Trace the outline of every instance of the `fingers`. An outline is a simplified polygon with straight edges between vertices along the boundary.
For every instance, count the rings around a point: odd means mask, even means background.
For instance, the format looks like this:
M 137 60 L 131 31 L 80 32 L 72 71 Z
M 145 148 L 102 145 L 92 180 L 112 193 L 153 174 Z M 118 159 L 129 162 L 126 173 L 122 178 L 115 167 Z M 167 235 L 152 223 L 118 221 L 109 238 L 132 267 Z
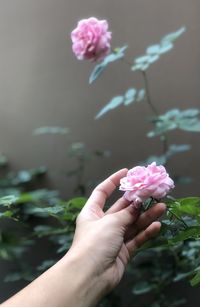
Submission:
M 112 217 L 116 218 L 117 224 L 118 222 L 119 227 L 124 227 L 125 231 L 126 229 L 126 227 L 134 223 L 137 219 L 139 215 L 140 211 L 133 203 L 128 206 L 128 207 L 121 210 L 117 212 L 112 214 Z
M 129 229 L 128 230 L 126 234 L 125 241 L 127 241 L 137 235 L 137 233 L 149 226 L 150 224 L 159 218 L 163 215 L 166 209 L 166 205 L 162 203 L 160 203 L 155 205 L 148 210 L 141 214 L 138 219 L 136 223 Z
M 154 222 L 144 230 L 141 232 L 133 239 L 127 243 L 126 242 L 126 246 L 130 256 L 134 256 L 133 255 L 139 247 L 140 247 L 146 242 L 153 237 L 159 233 L 161 227 L 161 223 L 159 222 Z
M 84 208 L 87 209 L 93 207 L 98 207 L 102 209 L 104 207 L 106 199 L 109 197 L 119 184 L 120 183 L 120 179 L 125 176 L 128 170 L 126 169 L 122 169 L 117 172 L 113 174 L 97 186 L 93 191 Z
M 123 197 L 119 198 L 105 213 L 105 214 L 109 214 L 117 212 L 125 208 L 129 205 L 130 205 L 131 202 L 127 200 Z
M 166 210 L 166 205 L 164 203 L 160 203 L 158 204 L 157 204 L 152 207 L 141 215 L 139 220 L 138 221 L 138 230 L 144 229 L 145 228 L 151 223 L 155 220 L 159 218 Z

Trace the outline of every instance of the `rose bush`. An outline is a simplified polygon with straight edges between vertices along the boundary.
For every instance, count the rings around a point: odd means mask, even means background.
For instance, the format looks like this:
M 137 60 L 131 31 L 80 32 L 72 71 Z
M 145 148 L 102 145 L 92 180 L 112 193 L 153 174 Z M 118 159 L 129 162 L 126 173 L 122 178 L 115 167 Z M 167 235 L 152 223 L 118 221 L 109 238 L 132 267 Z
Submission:
M 143 81 L 143 88 L 134 86 L 131 79 L 132 86 L 123 90 L 123 92 L 111 97 L 107 103 L 100 109 L 95 117 L 96 120 L 102 120 L 103 117 L 117 109 L 125 107 L 130 108 L 144 100 L 147 104 L 153 116 L 148 119 L 154 127 L 147 134 L 148 138 L 158 137 L 161 142 L 162 148 L 160 155 L 151 155 L 144 161 L 142 161 L 142 165 L 149 165 L 146 167 L 136 167 L 130 170 L 125 178 L 121 180 L 120 190 L 125 191 L 124 196 L 130 201 L 141 204 L 143 201 L 142 211 L 146 210 L 161 198 L 164 198 L 174 186 L 174 183 L 167 173 L 163 165 L 166 165 L 173 156 L 191 150 L 190 144 L 171 144 L 169 135 L 172 131 L 177 130 L 192 132 L 200 132 L 200 110 L 192 108 L 184 110 L 180 110 L 173 107 L 164 114 L 160 114 L 159 109 L 152 98 L 148 77 L 148 70 L 167 53 L 173 49 L 176 41 L 187 30 L 184 26 L 164 36 L 152 45 L 147 47 L 143 53 L 135 58 L 131 59 L 126 57 L 127 45 L 114 47 L 108 55 L 97 59 L 102 59 L 92 70 L 89 79 L 89 84 L 94 83 L 103 73 L 108 68 L 115 62 L 121 61 L 133 72 L 140 74 Z M 175 298 L 172 301 L 164 289 L 171 283 L 179 281 L 188 277 L 192 286 L 200 284 L 200 266 L 199 268 L 200 241 L 196 241 L 200 236 L 200 197 L 188 197 L 176 199 L 173 196 L 163 199 L 167 206 L 167 211 L 162 223 L 162 227 L 160 236 L 148 245 L 139 253 L 138 257 L 139 261 L 134 262 L 134 266 L 130 266 L 129 284 L 131 284 L 128 294 L 130 299 L 130 293 L 137 295 L 144 295 L 151 291 L 153 296 L 151 303 L 147 297 L 147 304 L 141 303 L 133 297 L 129 305 L 158 307 L 178 306 L 184 304 L 184 299 Z M 173 178 L 176 185 L 181 184 L 187 184 L 191 182 L 191 178 L 187 176 L 173 173 Z M 114 300 L 113 293 L 107 303 L 103 302 L 101 306 L 122 306 L 118 299 Z M 81 59 L 91 58 L 96 59 L 95 54 L 89 53 L 89 57 L 85 55 L 90 48 L 90 43 L 86 45 L 86 49 L 81 50 Z M 81 46 L 85 46 L 85 42 L 89 42 L 88 37 L 85 38 L 83 34 L 88 32 L 84 30 L 80 36 Z M 132 122 L 130 122 L 129 130 L 133 129 Z M 124 131 L 118 138 L 124 138 Z M 130 146 L 129 137 L 127 141 L 127 146 Z M 137 139 L 130 141 L 137 144 Z M 84 44 L 82 41 L 82 36 L 84 39 Z

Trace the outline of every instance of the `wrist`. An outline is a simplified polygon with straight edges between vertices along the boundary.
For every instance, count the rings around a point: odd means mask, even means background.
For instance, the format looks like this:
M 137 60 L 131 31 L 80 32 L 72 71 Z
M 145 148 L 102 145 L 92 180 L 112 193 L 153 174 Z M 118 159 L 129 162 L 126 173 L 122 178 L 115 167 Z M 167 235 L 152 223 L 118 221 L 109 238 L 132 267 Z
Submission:
M 72 297 L 74 292 L 74 298 L 77 302 L 74 302 L 74 306 L 88 307 L 89 306 L 91 307 L 96 305 L 107 292 L 108 286 L 102 276 L 97 274 L 97 273 L 93 266 L 92 261 L 88 255 L 83 255 L 83 253 L 77 253 L 74 249 L 70 249 L 68 253 L 61 259 L 62 264 L 68 277 L 70 274 L 70 285 L 72 292 Z

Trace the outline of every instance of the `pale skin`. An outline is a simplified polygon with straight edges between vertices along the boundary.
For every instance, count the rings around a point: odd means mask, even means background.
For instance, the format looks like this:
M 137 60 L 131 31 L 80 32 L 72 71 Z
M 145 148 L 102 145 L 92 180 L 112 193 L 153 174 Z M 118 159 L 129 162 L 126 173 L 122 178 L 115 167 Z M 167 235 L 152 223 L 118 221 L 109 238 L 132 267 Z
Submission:
M 96 305 L 106 293 L 110 291 L 120 282 L 130 258 L 133 257 L 138 248 L 151 238 L 158 234 L 161 224 L 157 220 L 166 210 L 165 204 L 160 203 L 156 205 L 140 215 L 139 209 L 134 207 L 131 203 L 123 198 L 118 199 L 107 211 L 103 210 L 107 199 L 119 185 L 120 179 L 126 175 L 128 169 L 122 169 L 109 177 L 95 188 L 86 204 L 77 218 L 76 228 L 73 242 L 70 249 L 63 258 L 43 274 L 14 296 L 2 304 L 2 307 L 64 307 L 92 307 Z

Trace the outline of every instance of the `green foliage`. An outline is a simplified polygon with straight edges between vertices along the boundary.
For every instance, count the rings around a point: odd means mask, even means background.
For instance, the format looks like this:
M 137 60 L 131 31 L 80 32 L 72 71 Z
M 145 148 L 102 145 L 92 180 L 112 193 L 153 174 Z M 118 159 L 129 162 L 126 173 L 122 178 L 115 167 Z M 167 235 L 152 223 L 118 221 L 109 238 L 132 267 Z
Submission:
M 181 28 L 175 32 L 171 33 L 167 35 L 162 38 L 159 44 L 156 44 L 148 47 L 145 54 L 135 59 L 134 64 L 132 67 L 133 72 L 134 71 L 139 70 L 144 71 L 148 69 L 150 65 L 160 59 L 160 56 L 165 53 L 171 50 L 174 46 L 173 42 L 177 39 L 185 32 L 186 29 L 187 28 L 183 27 Z
M 8 164 L 8 160 L 6 156 L 0 153 L 0 166 L 1 168 L 7 166 Z
M 57 134 L 64 135 L 69 133 L 69 128 L 63 127 L 50 127 L 46 126 L 48 127 L 41 127 L 34 130 L 33 133 L 35 135 L 52 134 Z
M 155 125 L 155 129 L 151 131 L 146 135 L 149 137 L 153 137 L 161 135 L 169 131 L 177 129 L 193 132 L 200 132 L 200 121 L 199 117 L 200 111 L 199 109 L 189 109 L 182 111 L 178 109 L 171 109 L 164 114 L 152 119 L 152 121 Z
M 189 144 L 183 144 L 179 145 L 174 144 L 170 145 L 168 149 L 163 155 L 157 156 L 151 156 L 146 160 L 143 162 L 142 163 L 142 164 L 147 165 L 153 162 L 155 162 L 159 165 L 164 165 L 168 162 L 170 158 L 177 154 L 188 151 L 192 148 L 191 147 Z
M 74 160 L 76 160 L 76 167 L 67 171 L 67 176 L 75 179 L 76 181 L 74 192 L 75 195 L 80 195 L 85 196 L 87 193 L 88 188 L 92 188 L 96 183 L 96 181 L 94 180 L 87 181 L 85 178 L 88 163 L 97 158 L 109 158 L 111 154 L 109 150 L 89 150 L 85 144 L 81 142 L 76 142 L 78 143 L 72 143 L 69 147 L 67 152 L 69 157 Z
M 7 196 L 8 194 L 18 194 L 19 190 L 16 189 L 18 188 L 28 186 L 28 184 L 32 184 L 45 176 L 47 171 L 45 167 L 39 167 L 39 168 L 27 170 L 23 170 L 16 172 L 7 172 L 5 176 L 2 178 L 0 178 L 0 197 L 3 196 Z M 6 193 L 5 194 L 5 189 L 7 189 Z M 13 193 L 13 192 L 15 188 L 15 192 Z
M 165 288 L 172 283 L 189 278 L 191 284 L 199 283 L 200 245 L 199 235 L 200 235 L 199 225 L 200 221 L 199 211 L 200 203 L 200 197 L 193 197 L 177 199 L 170 197 L 166 200 L 167 204 L 167 212 L 162 222 L 162 228 L 159 236 L 150 242 L 146 243 L 140 250 L 138 257 L 134 261 L 134 265 L 130 264 L 128 271 L 132 294 L 137 295 L 151 293 L 152 298 L 152 302 L 148 302 L 148 306 L 155 307 L 179 306 L 184 304 L 186 300 L 179 298 L 172 300 L 165 296 Z M 146 160 L 143 164 L 148 164 L 155 161 L 159 164 L 166 165 L 175 155 L 191 150 L 190 144 L 169 144 L 168 133 L 176 129 L 193 132 L 200 132 L 200 121 L 199 117 L 200 111 L 196 109 L 181 110 L 177 109 L 168 110 L 165 114 L 160 115 L 152 99 L 147 76 L 146 71 L 151 64 L 159 60 L 162 54 L 169 52 L 174 46 L 174 42 L 185 32 L 186 28 L 182 27 L 176 31 L 166 35 L 161 39 L 159 43 L 149 46 L 146 50 L 145 54 L 135 59 L 132 69 L 134 71 L 141 70 L 145 88 L 140 91 L 141 97 L 135 88 L 131 88 L 123 95 L 113 97 L 108 104 L 103 107 L 97 115 L 96 119 L 101 117 L 110 111 L 123 105 L 127 106 L 132 103 L 137 101 L 137 94 L 140 100 L 144 99 L 155 116 L 151 121 L 154 127 L 148 134 L 148 138 L 158 136 L 162 144 L 163 150 L 161 155 L 153 155 Z M 90 84 L 99 76 L 104 69 L 104 64 L 96 66 L 90 78 Z M 175 183 L 187 184 L 191 182 L 191 177 L 174 175 L 174 179 Z M 150 199 L 143 204 L 143 209 L 145 210 L 154 204 L 154 200 Z M 115 306 L 114 300 L 108 298 L 101 306 Z M 133 298 L 129 298 L 130 302 L 134 301 L 134 305 L 142 307 L 147 306 L 147 304 L 142 304 Z M 123 63 L 129 64 L 127 60 L 122 58 Z
M 139 102 L 143 100 L 145 96 L 145 90 L 143 89 L 138 90 L 134 88 L 129 88 L 131 89 L 128 89 L 124 95 L 125 96 L 117 96 L 112 99 L 106 106 L 102 108 L 100 112 L 96 115 L 96 119 L 98 119 L 108 112 L 120 106 L 121 105 L 128 106 L 132 103 L 137 102 Z
M 124 56 L 125 50 L 126 50 L 128 46 L 124 46 L 120 48 L 115 48 L 113 52 L 104 58 L 103 60 L 100 64 L 96 65 L 90 76 L 89 81 L 90 84 L 94 82 L 102 73 L 109 64 L 118 60 L 122 59 Z
M 199 284 L 200 284 L 200 269 L 196 270 L 195 271 L 195 276 L 191 279 L 190 284 L 191 282 L 191 286 L 195 286 Z
M 0 259 L 7 260 L 13 260 L 21 257 L 24 252 L 31 246 L 33 245 L 34 241 L 22 236 L 16 236 L 16 233 L 0 231 Z
M 195 226 L 197 227 L 191 227 L 181 232 L 168 242 L 173 244 L 176 243 L 180 242 L 190 239 L 199 239 L 200 237 L 200 226 Z
M 155 289 L 156 286 L 151 283 L 150 283 L 147 281 L 142 281 L 144 282 L 140 282 L 136 284 L 133 288 L 133 293 L 136 295 L 142 295 L 150 292 Z
M 8 207 L 13 204 L 16 203 L 17 199 L 17 197 L 13 195 L 9 195 L 7 196 L 1 197 L 0 200 L 0 205 L 7 207 Z
M 198 197 L 186 197 L 188 198 L 184 198 L 178 199 L 174 201 L 173 200 L 169 201 L 169 204 L 170 208 L 174 213 L 182 215 L 183 214 L 191 216 L 194 218 L 197 218 L 200 214 L 200 198 Z

